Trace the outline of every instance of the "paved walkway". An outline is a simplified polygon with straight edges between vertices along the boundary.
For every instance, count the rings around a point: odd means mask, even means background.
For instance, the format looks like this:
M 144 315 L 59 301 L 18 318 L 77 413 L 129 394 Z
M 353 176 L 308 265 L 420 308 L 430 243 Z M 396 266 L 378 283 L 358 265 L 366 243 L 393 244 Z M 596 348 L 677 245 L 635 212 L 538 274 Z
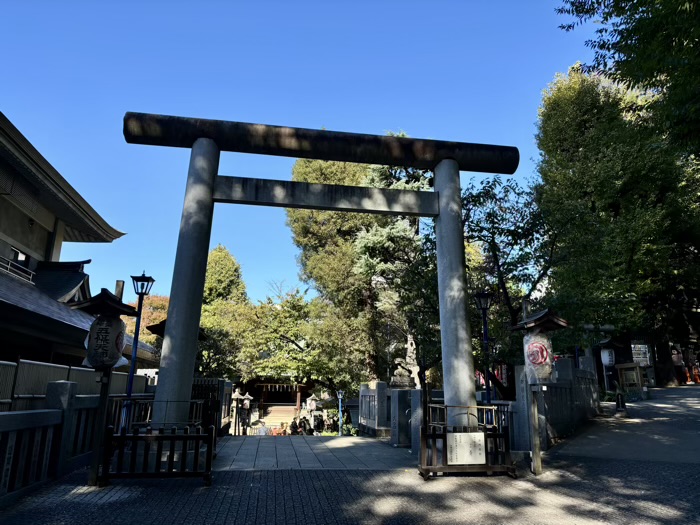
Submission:
M 417 457 L 410 454 L 408 449 L 390 447 L 381 441 L 369 438 L 357 437 L 280 436 L 276 437 L 242 436 L 230 436 L 220 441 L 214 468 L 217 471 L 294 469 L 329 470 L 400 470 L 413 468 L 417 463 Z
M 424 483 L 415 470 L 416 459 L 406 459 L 407 452 L 384 444 L 352 438 L 299 438 L 231 438 L 222 446 L 212 487 L 207 488 L 198 480 L 121 481 L 102 489 L 85 487 L 85 472 L 75 473 L 50 485 L 0 514 L 1 525 L 38 524 L 130 524 L 211 523 L 312 525 L 317 524 L 440 524 L 465 523 L 582 524 L 604 523 L 623 524 L 700 524 L 700 456 L 696 453 L 700 436 L 700 387 L 686 387 L 653 391 L 654 399 L 629 405 L 630 420 L 599 419 L 579 435 L 549 452 L 544 459 L 545 473 L 537 478 L 526 473 L 516 480 L 506 477 L 464 476 L 439 477 Z M 358 469 L 353 458 L 360 460 L 364 466 Z

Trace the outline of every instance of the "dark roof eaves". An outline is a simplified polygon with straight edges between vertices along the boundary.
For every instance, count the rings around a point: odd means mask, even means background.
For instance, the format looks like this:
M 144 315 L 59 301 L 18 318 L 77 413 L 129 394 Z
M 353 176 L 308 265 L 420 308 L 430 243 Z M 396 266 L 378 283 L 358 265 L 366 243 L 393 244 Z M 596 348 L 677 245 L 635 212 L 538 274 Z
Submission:
M 73 210 L 89 229 L 89 234 L 100 242 L 111 242 L 125 234 L 117 230 L 108 224 L 90 205 L 60 174 L 22 134 L 0 110 L 0 140 L 6 142 L 10 141 L 17 148 L 24 158 L 20 159 L 33 173 L 40 177 L 49 190 Z

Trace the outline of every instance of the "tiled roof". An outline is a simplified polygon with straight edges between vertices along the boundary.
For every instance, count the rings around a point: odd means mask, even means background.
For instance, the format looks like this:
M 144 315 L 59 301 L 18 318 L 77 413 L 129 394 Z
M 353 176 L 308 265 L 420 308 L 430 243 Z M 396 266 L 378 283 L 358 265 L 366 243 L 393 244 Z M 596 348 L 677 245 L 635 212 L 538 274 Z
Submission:
M 536 328 L 546 331 L 552 331 L 565 328 L 568 328 L 568 322 L 555 314 L 554 312 L 548 309 L 546 309 L 539 312 L 533 313 L 529 315 L 522 321 L 510 329 L 514 331 L 521 330 L 530 330 Z
M 86 336 L 95 317 L 83 312 L 72 308 L 63 303 L 56 301 L 30 283 L 4 272 L 0 271 L 0 303 L 5 303 L 63 323 L 84 330 Z M 154 354 L 154 349 L 149 345 L 139 341 L 139 352 L 144 351 Z M 133 343 L 133 338 L 127 334 L 125 338 L 127 346 L 130 348 Z
M 109 315 L 120 316 L 122 315 L 134 317 L 139 313 L 133 306 L 123 303 L 120 298 L 110 292 L 106 289 L 102 288 L 99 294 L 93 296 L 89 299 L 71 304 L 71 307 L 92 315 Z
M 37 288 L 54 300 L 61 302 L 65 302 L 73 297 L 88 276 L 82 271 L 73 272 L 58 270 L 37 270 L 34 278 L 34 282 Z
M 69 325 L 84 329 L 87 333 L 93 320 L 92 316 L 73 309 L 66 305 L 55 300 L 35 286 L 30 283 L 0 271 L 0 302 L 8 303 L 29 311 L 54 319 Z

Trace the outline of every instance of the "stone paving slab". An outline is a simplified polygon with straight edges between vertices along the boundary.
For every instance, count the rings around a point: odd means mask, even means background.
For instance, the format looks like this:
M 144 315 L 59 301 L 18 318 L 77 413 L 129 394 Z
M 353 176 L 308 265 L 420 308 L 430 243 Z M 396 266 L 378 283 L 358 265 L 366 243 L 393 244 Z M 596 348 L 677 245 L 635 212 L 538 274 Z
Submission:
M 514 480 L 508 477 L 450 476 L 423 481 L 415 471 L 343 470 L 268 470 L 215 472 L 213 487 L 205 487 L 200 480 L 124 480 L 105 488 L 84 487 L 86 472 L 76 473 L 48 486 L 0 515 L 2 525 L 53 525 L 76 524 L 86 525 L 161 524 L 230 524 L 343 525 L 520 523 L 525 524 L 591 524 L 608 523 L 626 525 L 700 524 L 699 495 L 700 480 L 695 466 L 656 462 L 652 463 L 581 458 L 571 461 L 550 458 L 545 462 L 546 472 L 538 478 L 530 475 Z
M 345 470 L 402 470 L 416 467 L 419 459 L 406 448 L 395 448 L 379 440 L 365 437 L 297 436 L 259 436 L 230 436 L 220 441 L 214 466 L 215 471 L 234 470 L 318 469 Z
M 581 434 L 574 439 L 568 439 L 555 448 L 557 454 L 562 455 L 602 458 L 685 463 L 700 463 L 700 386 L 685 386 L 681 387 L 650 390 L 651 399 L 627 404 L 627 418 L 598 418 Z
M 700 387 L 694 390 L 675 389 L 654 393 L 654 400 L 630 406 L 631 421 L 618 423 L 624 431 L 595 424 L 544 456 L 544 474 L 536 477 L 522 471 L 519 480 L 503 476 L 443 476 L 423 481 L 406 449 L 395 449 L 375 440 L 322 438 L 232 438 L 221 440 L 212 487 L 205 487 L 201 480 L 120 480 L 106 488 L 85 487 L 86 471 L 77 472 L 50 484 L 0 513 L 1 525 L 18 525 L 229 524 L 341 525 L 352 524 L 384 525 L 397 524 L 541 524 L 700 525 L 700 468 L 697 457 L 688 457 L 700 435 Z

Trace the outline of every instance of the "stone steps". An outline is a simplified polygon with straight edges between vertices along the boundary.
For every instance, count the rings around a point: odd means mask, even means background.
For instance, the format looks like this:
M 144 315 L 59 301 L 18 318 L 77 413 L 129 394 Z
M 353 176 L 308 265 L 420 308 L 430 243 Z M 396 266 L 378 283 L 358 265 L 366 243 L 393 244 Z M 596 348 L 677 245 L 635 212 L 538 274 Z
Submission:
M 266 408 L 266 413 L 263 419 L 265 422 L 267 427 L 278 427 L 283 423 L 290 424 L 296 413 L 295 405 L 268 405 Z

